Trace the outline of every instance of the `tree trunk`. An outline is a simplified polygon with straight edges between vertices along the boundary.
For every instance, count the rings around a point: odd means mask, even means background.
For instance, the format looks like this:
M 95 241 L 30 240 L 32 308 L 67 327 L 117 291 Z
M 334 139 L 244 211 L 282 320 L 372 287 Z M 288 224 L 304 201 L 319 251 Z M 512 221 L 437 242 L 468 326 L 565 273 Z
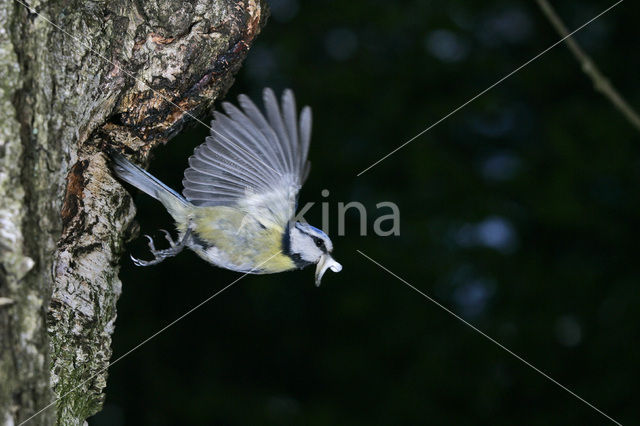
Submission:
M 0 0 L 0 205 L 0 425 L 17 425 L 52 404 L 29 422 L 35 424 L 79 424 L 102 408 L 117 301 L 122 289 L 117 273 L 125 239 L 134 235 L 134 207 L 129 196 L 109 172 L 103 152 L 109 147 L 124 151 L 145 164 L 152 148 L 169 140 L 186 124 L 210 108 L 214 100 L 226 92 L 250 45 L 265 22 L 267 13 L 264 0 L 147 0 L 143 1 L 113 0 L 107 2 Z

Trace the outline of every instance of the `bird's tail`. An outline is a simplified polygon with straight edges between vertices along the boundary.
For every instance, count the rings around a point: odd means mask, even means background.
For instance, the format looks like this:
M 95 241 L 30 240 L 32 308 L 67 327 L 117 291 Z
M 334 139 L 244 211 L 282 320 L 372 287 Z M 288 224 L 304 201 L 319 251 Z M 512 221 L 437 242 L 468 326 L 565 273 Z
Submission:
M 134 186 L 145 193 L 161 202 L 176 221 L 180 223 L 184 221 L 187 210 L 191 204 L 179 194 L 164 184 L 159 180 L 143 169 L 132 163 L 121 154 L 112 150 L 109 154 L 112 160 L 112 169 L 119 178 Z

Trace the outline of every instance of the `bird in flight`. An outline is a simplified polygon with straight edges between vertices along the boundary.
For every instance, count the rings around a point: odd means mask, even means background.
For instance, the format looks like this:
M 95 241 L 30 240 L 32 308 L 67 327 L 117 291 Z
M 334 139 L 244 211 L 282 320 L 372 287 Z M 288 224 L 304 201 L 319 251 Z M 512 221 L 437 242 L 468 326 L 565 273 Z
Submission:
M 195 149 L 184 175 L 182 196 L 118 152 L 111 152 L 112 168 L 118 177 L 161 202 L 174 219 L 179 236 L 175 241 L 168 232 L 163 230 L 170 247 L 162 250 L 156 249 L 152 238 L 146 235 L 154 259 L 147 261 L 131 257 L 137 266 L 153 265 L 178 254 L 187 246 L 205 260 L 216 266 L 240 272 L 260 274 L 275 273 L 316 265 L 315 282 L 317 286 L 328 269 L 338 273 L 343 267 L 331 256 L 333 248 L 330 238 L 322 231 L 304 222 L 295 220 L 298 193 L 308 174 L 310 164 L 307 160 L 311 135 L 311 109 L 306 105 L 298 116 L 293 92 L 285 89 L 280 104 L 271 88 L 263 90 L 264 114 L 245 94 L 238 97 L 240 108 L 225 101 L 222 106 L 226 114 L 216 111 L 211 126 L 211 135 Z

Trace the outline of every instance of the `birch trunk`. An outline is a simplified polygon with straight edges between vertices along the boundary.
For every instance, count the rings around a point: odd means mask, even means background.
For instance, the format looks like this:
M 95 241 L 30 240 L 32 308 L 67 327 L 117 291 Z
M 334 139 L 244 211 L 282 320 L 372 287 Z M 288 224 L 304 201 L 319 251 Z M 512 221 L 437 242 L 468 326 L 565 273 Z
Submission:
M 0 0 L 0 245 L 0 425 L 13 425 L 23 422 L 58 398 L 57 402 L 32 419 L 29 424 L 81 424 L 100 409 L 103 401 L 117 301 L 123 287 L 117 276 L 124 240 L 134 234 L 134 207 L 128 195 L 107 169 L 104 151 L 109 146 L 127 152 L 145 164 L 153 147 L 167 142 L 187 124 L 210 108 L 214 100 L 224 94 L 267 16 L 264 0 L 152 0 L 141 1 L 113 0 L 106 2 Z

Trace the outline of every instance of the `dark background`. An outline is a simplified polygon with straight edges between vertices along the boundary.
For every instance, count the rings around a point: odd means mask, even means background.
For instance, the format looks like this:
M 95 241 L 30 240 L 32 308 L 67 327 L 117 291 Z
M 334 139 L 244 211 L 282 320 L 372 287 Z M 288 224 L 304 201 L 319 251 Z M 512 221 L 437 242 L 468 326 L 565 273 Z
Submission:
M 270 276 L 248 276 L 111 368 L 104 411 L 90 420 L 90 425 L 255 424 L 607 424 L 607 419 L 355 252 L 363 251 L 622 423 L 630 424 L 639 419 L 637 384 L 640 377 L 640 265 L 638 261 L 640 134 L 598 93 L 564 45 L 560 45 L 360 177 L 356 174 L 558 40 L 558 36 L 533 1 L 312 1 L 280 0 L 272 2 L 273 16 L 255 44 L 227 99 L 246 92 L 257 101 L 263 87 L 294 88 L 299 103 L 313 106 L 312 171 L 299 202 L 317 201 L 306 219 L 320 226 L 320 201 L 330 201 L 330 232 L 343 273 L 328 272 L 320 289 L 313 285 L 313 269 Z M 189 252 L 151 268 L 136 268 L 125 258 L 121 274 L 123 285 L 114 340 L 114 359 L 237 278 L 239 274 L 212 267 Z M 580 32 L 577 39 L 631 104 L 640 109 L 638 5 L 628 0 Z M 150 171 L 178 190 L 188 157 L 208 132 L 203 126 L 191 128 L 157 152 Z M 562 1 L 553 2 L 571 30 L 607 8 L 613 1 Z M 170 217 L 157 202 L 137 192 L 141 231 L 161 238 L 158 228 L 172 229 Z M 401 210 L 401 236 L 379 238 L 372 233 L 374 219 L 385 213 L 374 206 L 380 201 L 394 201 Z M 369 211 L 368 236 L 358 236 L 358 214 L 348 214 L 346 237 L 336 236 L 338 202 L 361 201 Z M 129 246 L 136 256 L 149 256 L 141 237 Z M 324 187 L 332 193 L 326 200 L 319 195 Z

